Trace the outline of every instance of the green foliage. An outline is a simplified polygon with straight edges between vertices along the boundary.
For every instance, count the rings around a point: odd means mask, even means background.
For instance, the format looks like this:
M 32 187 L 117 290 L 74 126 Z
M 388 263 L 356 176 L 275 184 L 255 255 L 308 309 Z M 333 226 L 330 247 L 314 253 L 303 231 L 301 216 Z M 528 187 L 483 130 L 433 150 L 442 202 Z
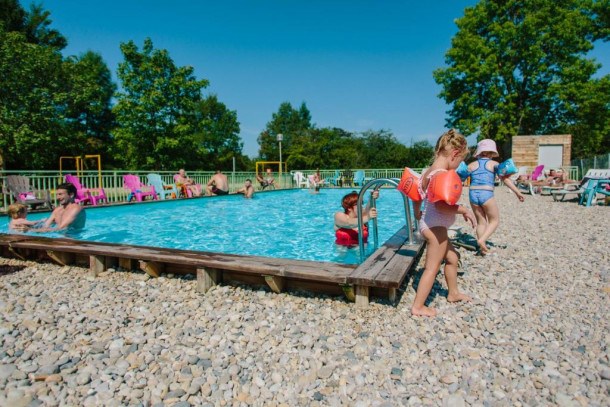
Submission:
M 191 160 L 200 147 L 194 134 L 196 128 L 195 111 L 202 98 L 201 92 L 208 84 L 208 80 L 198 80 L 193 76 L 193 67 L 176 67 L 167 50 L 154 50 L 152 41 L 146 38 L 141 53 L 132 41 L 120 45 L 125 61 L 119 64 L 118 76 L 122 83 L 122 91 L 117 93 L 117 103 L 114 109 L 118 126 L 115 132 L 116 146 L 115 154 L 122 157 L 123 165 L 130 169 L 147 170 L 167 170 L 183 167 Z
M 28 168 L 56 168 L 59 155 L 65 152 L 71 152 L 76 143 L 70 141 L 65 120 L 65 112 L 68 99 L 68 95 L 64 86 L 66 79 L 61 56 L 55 49 L 32 44 L 27 41 L 24 34 L 17 32 L 5 32 L 0 29 L 0 101 L 0 159 L 2 166 L 13 169 Z
M 592 152 L 601 146 L 599 142 L 588 140 L 591 129 L 607 127 L 608 113 L 595 119 L 590 116 L 583 121 L 585 113 L 577 111 L 592 105 L 609 107 L 610 94 L 601 96 L 593 92 L 604 84 L 595 84 L 592 76 L 600 67 L 595 61 L 586 57 L 586 53 L 592 49 L 594 39 L 608 39 L 608 1 L 574 0 L 515 0 L 499 1 L 483 0 L 476 5 L 466 9 L 464 16 L 457 21 L 459 31 L 452 40 L 452 48 L 445 54 L 447 67 L 434 71 L 434 78 L 443 88 L 440 95 L 451 107 L 447 124 L 458 129 L 466 135 L 478 133 L 480 138 L 491 138 L 507 145 L 515 134 L 550 134 L 565 130 L 574 131 L 574 149 L 578 152 Z M 580 89 L 580 95 L 574 95 L 574 89 Z
M 71 135 L 76 139 L 85 141 L 80 145 L 81 149 L 80 154 L 101 154 L 104 162 L 108 163 L 110 158 L 108 150 L 112 142 L 110 133 L 114 125 L 114 118 L 111 107 L 111 101 L 117 86 L 112 82 L 111 73 L 107 66 L 99 54 L 89 51 L 79 57 L 70 57 L 65 60 L 64 67 L 69 76 L 68 85 L 69 98 L 66 113 L 66 117 Z
M 273 113 L 271 121 L 267 123 L 266 128 L 258 137 L 259 148 L 259 157 L 264 160 L 275 161 L 279 161 L 279 145 L 277 139 L 278 133 L 283 135 L 282 147 L 283 153 L 287 156 L 291 155 L 293 140 L 299 137 L 304 137 L 312 127 L 311 122 L 311 115 L 304 102 L 299 109 L 294 109 L 289 102 L 285 102 L 280 105 L 277 113 Z
M 72 57 L 64 60 L 59 52 L 66 44 L 65 38 L 57 31 L 50 28 L 50 13 L 37 5 L 32 6 L 30 12 L 25 12 L 16 1 L 0 0 L 0 92 L 0 166 L 12 169 L 32 168 L 41 169 L 57 169 L 59 157 L 92 153 L 91 148 L 96 150 L 109 141 L 109 131 L 112 125 L 109 105 L 114 89 L 109 70 L 97 54 L 87 53 L 80 59 Z
M 198 103 L 196 112 L 197 122 L 197 130 L 195 137 L 199 152 L 198 163 L 192 163 L 192 167 L 210 170 L 215 169 L 232 170 L 232 159 L 236 157 L 236 170 L 245 170 L 250 164 L 249 159 L 242 154 L 243 144 L 239 135 L 240 127 L 237 117 L 237 113 L 228 109 L 223 103 L 219 102 L 216 95 L 211 95 Z
M 19 32 L 24 34 L 26 41 L 30 43 L 54 48 L 58 50 L 64 49 L 67 44 L 65 37 L 58 31 L 50 28 L 52 21 L 50 18 L 50 12 L 43 9 L 41 5 L 36 4 L 32 4 L 28 13 L 22 8 L 17 0 L 0 0 L 0 28 L 7 32 Z

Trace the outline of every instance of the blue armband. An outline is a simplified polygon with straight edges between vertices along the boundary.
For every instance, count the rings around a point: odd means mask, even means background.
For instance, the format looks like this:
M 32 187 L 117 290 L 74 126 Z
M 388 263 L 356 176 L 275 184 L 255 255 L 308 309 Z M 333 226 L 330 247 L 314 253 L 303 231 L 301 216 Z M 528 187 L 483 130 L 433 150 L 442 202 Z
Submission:
M 514 174 L 518 172 L 518 170 L 514 163 L 512 158 L 501 163 L 497 166 L 495 171 L 497 176 L 502 177 L 506 177 L 510 175 Z
M 468 169 L 468 166 L 462 161 L 456 170 L 456 172 L 462 181 L 465 181 L 470 175 L 470 173 Z

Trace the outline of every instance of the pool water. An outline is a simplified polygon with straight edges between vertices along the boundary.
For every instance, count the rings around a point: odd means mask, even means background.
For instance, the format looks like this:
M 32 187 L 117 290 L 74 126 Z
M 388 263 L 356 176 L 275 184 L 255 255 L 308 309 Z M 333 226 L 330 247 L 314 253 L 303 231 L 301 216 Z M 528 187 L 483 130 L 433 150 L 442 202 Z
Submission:
M 347 248 L 334 244 L 333 216 L 336 211 L 341 210 L 340 203 L 343 196 L 351 191 L 347 189 L 322 189 L 319 194 L 313 194 L 306 190 L 290 190 L 259 193 L 249 200 L 240 195 L 184 200 L 168 200 L 155 203 L 146 203 L 87 209 L 87 222 L 84 230 L 70 237 L 80 240 L 140 245 L 191 250 L 305 260 L 326 261 L 357 265 L 360 261 L 359 248 Z M 401 194 L 394 189 L 383 189 L 377 202 L 380 246 L 405 224 L 404 206 Z M 28 219 L 35 220 L 49 217 L 48 213 L 28 215 Z M 372 233 L 367 248 L 367 255 L 374 251 Z M 65 236 L 55 233 L 43 235 L 52 237 Z

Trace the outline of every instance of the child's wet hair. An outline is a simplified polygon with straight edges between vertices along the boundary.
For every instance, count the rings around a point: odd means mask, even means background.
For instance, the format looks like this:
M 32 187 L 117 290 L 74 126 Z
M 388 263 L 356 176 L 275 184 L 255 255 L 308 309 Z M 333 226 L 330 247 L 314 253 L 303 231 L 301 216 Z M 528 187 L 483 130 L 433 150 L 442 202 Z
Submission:
M 19 203 L 16 203 L 9 205 L 7 212 L 8 215 L 13 219 L 17 219 L 21 214 L 26 213 L 27 213 L 27 207 L 24 205 Z
M 467 142 L 465 137 L 455 129 L 450 129 L 450 130 L 442 134 L 438 140 L 436 144 L 435 151 L 435 155 L 439 155 L 444 152 L 447 152 L 453 149 L 457 149 L 464 152 L 467 148 Z
M 342 207 L 343 207 L 346 214 L 348 213 L 349 209 L 353 207 L 357 203 L 358 199 L 358 193 L 355 191 L 353 191 L 343 197 L 342 202 Z

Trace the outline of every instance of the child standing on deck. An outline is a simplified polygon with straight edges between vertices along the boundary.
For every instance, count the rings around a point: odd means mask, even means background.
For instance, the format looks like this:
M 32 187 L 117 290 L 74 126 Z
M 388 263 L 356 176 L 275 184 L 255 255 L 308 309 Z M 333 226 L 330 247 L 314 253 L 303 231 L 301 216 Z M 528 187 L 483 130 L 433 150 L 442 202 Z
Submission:
M 489 252 L 486 242 L 499 225 L 499 211 L 497 203 L 494 197 L 494 186 L 496 170 L 499 164 L 491 158 L 499 157 L 495 142 L 490 139 L 485 139 L 478 143 L 475 155 L 477 159 L 468 165 L 468 169 L 471 181 L 469 191 L 469 197 L 470 203 L 476 217 L 477 223 L 476 232 L 480 253 L 484 255 Z M 516 194 L 520 202 L 524 202 L 524 196 L 514 184 L 510 178 L 506 177 L 503 180 L 507 187 Z
M 10 205 L 9 205 L 7 213 L 11 219 L 9 223 L 9 229 L 14 231 L 19 230 L 19 231 L 26 230 L 30 227 L 34 227 L 42 222 L 38 221 L 27 221 L 27 208 L 24 204 L 15 203 Z
M 460 205 L 450 205 L 443 201 L 430 202 L 427 199 L 423 213 L 420 212 L 420 205 L 416 204 L 415 209 L 416 217 L 420 220 L 419 225 L 420 232 L 427 242 L 427 246 L 424 271 L 420 279 L 411 313 L 415 316 L 425 316 L 432 317 L 436 315 L 436 310 L 425 305 L 426 299 L 430 293 L 442 261 L 445 260 L 444 273 L 448 289 L 448 302 L 471 301 L 471 298 L 459 291 L 457 285 L 458 255 L 448 238 L 448 228 L 454 223 L 456 214 L 460 214 L 475 227 L 476 222 L 473 212 L 464 206 Z M 437 142 L 435 150 L 435 158 L 431 167 L 423 173 L 420 179 L 420 194 L 425 197 L 431 180 L 437 173 L 449 170 L 455 170 L 467 154 L 467 142 L 463 135 L 452 129 L 442 135 Z

